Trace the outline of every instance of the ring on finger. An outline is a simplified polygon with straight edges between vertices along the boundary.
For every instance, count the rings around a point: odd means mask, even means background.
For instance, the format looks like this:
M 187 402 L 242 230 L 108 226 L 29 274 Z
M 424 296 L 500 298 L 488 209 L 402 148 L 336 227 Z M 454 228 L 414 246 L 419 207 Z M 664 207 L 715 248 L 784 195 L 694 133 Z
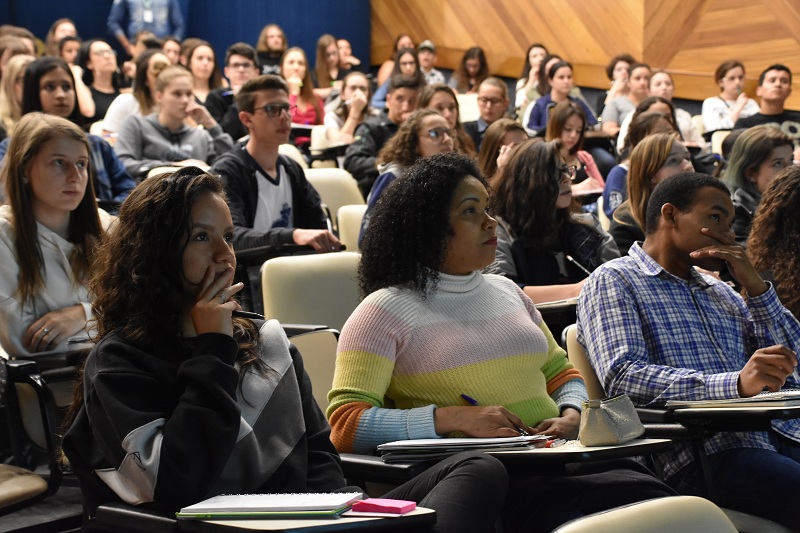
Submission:
M 226 291 L 220 291 L 216 296 L 220 298 L 222 303 L 226 303 L 227 296 L 225 292 Z
M 44 333 L 45 335 L 49 334 L 50 331 L 51 330 L 43 326 L 41 329 Z

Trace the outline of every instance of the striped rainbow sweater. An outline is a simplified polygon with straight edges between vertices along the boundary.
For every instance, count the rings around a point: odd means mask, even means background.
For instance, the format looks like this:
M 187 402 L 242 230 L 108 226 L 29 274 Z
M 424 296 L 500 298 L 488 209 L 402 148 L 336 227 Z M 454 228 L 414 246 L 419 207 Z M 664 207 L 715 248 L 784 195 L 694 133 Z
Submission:
M 565 351 L 559 347 L 533 304 L 515 283 L 501 276 L 484 275 L 477 271 L 467 277 L 441 274 L 437 289 L 424 300 L 417 291 L 403 288 L 382 289 L 368 296 L 353 313 L 343 328 L 339 343 L 334 380 L 327 415 L 332 428 L 332 440 L 340 452 L 372 452 L 378 444 L 395 440 L 438 437 L 434 430 L 434 409 L 438 406 L 466 405 L 460 394 L 467 394 L 484 405 L 501 405 L 516 413 L 527 425 L 535 425 L 542 420 L 558 416 L 562 407 L 574 407 L 579 410 L 586 393 L 582 378 L 567 360 Z M 392 401 L 395 409 L 384 408 L 384 397 Z

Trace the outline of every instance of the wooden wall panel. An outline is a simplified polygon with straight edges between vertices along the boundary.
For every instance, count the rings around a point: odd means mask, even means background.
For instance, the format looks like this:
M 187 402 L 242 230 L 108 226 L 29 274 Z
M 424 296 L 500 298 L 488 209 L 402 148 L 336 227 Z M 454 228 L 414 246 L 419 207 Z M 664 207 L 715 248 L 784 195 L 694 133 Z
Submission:
M 676 82 L 676 96 L 700 100 L 717 92 L 712 73 L 722 61 L 733 57 L 741 60 L 748 68 L 747 93 L 754 97 L 758 74 L 769 64 L 782 63 L 796 70 L 792 96 L 786 106 L 800 110 L 800 0 L 371 0 L 371 63 L 376 66 L 389 57 L 394 36 L 400 33 L 409 33 L 417 43 L 429 37 L 438 45 L 438 66 L 454 69 L 466 49 L 475 45 L 483 46 L 493 72 L 507 77 L 518 77 L 522 69 L 526 48 L 533 42 L 541 42 L 573 63 L 577 84 L 605 88 L 609 84 L 603 69 L 609 58 L 618 53 L 625 52 L 672 73 Z

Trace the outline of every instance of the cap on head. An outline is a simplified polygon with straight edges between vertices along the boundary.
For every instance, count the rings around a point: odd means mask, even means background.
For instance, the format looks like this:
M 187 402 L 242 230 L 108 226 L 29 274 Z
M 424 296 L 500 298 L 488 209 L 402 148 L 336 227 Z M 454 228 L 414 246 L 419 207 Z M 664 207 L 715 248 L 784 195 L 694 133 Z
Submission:
M 424 50 L 427 50 L 436 53 L 436 48 L 434 44 L 431 40 L 425 40 L 419 44 L 418 49 L 417 51 L 420 52 Z

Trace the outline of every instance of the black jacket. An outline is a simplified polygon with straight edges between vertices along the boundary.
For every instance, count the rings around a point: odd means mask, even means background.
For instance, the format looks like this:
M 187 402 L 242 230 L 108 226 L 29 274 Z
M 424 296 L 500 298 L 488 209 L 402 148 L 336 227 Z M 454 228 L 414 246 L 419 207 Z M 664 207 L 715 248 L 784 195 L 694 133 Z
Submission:
M 344 167 L 357 181 L 361 190 L 365 197 L 368 195 L 378 175 L 376 160 L 378 153 L 385 144 L 397 131 L 399 126 L 389 119 L 385 112 L 376 117 L 367 117 L 357 128 L 354 133 L 354 140 L 347 149 L 345 154 Z
M 187 340 L 187 347 L 176 351 L 154 341 L 150 347 L 133 345 L 114 333 L 99 341 L 86 360 L 84 379 L 85 402 L 64 439 L 64 449 L 79 480 L 86 510 L 91 517 L 97 506 L 110 501 L 121 501 L 171 512 L 220 493 L 301 492 L 332 491 L 345 485 L 337 454 L 330 440 L 330 429 L 311 393 L 311 385 L 300 356 L 274 320 L 261 326 L 262 359 L 269 367 L 266 376 L 248 371 L 242 382 L 234 364 L 239 348 L 231 336 L 210 332 Z
M 229 88 L 222 87 L 214 90 L 209 93 L 205 102 L 205 106 L 214 119 L 219 123 L 225 133 L 228 133 L 232 138 L 235 141 L 247 135 L 247 130 L 242 124 L 239 118 L 237 105 L 235 105 L 233 91 Z
M 221 155 L 214 163 L 209 172 L 219 175 L 223 179 L 234 226 L 234 245 L 238 249 L 293 243 L 292 233 L 294 229 L 326 229 L 327 226 L 319 195 L 305 177 L 303 169 L 289 157 L 278 155 L 278 165 L 284 167 L 292 187 L 292 228 L 273 228 L 265 231 L 253 229 L 258 199 L 257 168 L 251 159 L 244 154 L 244 143 L 237 143 L 232 150 Z

